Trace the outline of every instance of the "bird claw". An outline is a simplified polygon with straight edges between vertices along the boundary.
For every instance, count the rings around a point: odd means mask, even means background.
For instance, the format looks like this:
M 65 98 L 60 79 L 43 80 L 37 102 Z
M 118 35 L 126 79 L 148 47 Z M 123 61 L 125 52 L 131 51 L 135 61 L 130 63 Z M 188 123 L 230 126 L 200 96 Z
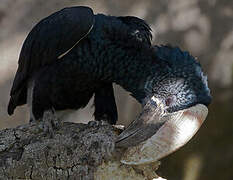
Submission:
M 54 132 L 52 123 L 53 123 L 51 119 L 46 119 L 45 121 L 43 117 L 42 126 L 42 128 L 45 135 L 47 135 L 48 134 L 50 138 L 54 137 Z
M 104 155 L 105 153 L 105 159 L 107 159 L 111 157 L 112 157 L 113 153 L 115 150 L 115 143 L 113 142 L 109 142 L 104 144 L 101 146 L 101 151 Z
M 126 129 L 124 125 L 117 124 L 119 125 L 113 125 L 113 127 L 117 129 L 122 130 L 122 131 Z
M 54 130 L 57 130 L 61 128 L 62 124 L 62 123 L 55 115 L 53 110 L 49 110 L 45 111 L 43 115 L 42 122 L 39 127 L 39 128 L 43 130 L 44 133 L 43 133 L 46 137 L 47 135 L 51 138 L 54 137 Z
M 88 125 L 95 128 L 101 126 L 108 125 L 108 122 L 104 121 L 105 120 L 102 120 L 98 121 L 90 121 L 89 120 Z

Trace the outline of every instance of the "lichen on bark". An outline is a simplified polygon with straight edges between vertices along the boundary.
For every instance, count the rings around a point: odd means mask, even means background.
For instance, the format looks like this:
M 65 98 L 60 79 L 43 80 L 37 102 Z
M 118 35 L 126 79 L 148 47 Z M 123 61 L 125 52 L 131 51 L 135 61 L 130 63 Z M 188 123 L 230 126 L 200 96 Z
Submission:
M 59 130 L 55 130 L 53 138 L 48 136 L 38 128 L 38 123 L 22 125 L 13 129 L 5 129 L 0 131 L 0 179 L 61 179 L 90 180 L 94 179 L 99 180 L 109 179 L 110 175 L 113 179 L 149 179 L 149 177 L 135 167 L 126 165 L 120 163 L 120 157 L 124 150 L 125 149 L 115 149 L 114 144 L 116 138 L 119 132 L 120 131 L 108 124 L 92 125 L 91 123 L 87 124 L 65 122 Z

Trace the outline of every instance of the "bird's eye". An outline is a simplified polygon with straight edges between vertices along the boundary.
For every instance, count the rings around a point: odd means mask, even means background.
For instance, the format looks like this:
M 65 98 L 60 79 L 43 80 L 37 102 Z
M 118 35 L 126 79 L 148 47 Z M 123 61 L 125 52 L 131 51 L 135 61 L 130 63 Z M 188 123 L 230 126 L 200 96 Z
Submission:
M 136 37 L 136 39 L 140 40 L 138 41 L 143 41 L 143 37 L 140 31 L 138 30 L 136 30 L 131 34 Z
M 139 33 L 141 32 L 139 32 L 135 34 L 137 39 L 141 41 L 143 40 L 143 38 L 141 34 Z
M 171 106 L 173 103 L 174 105 L 174 103 L 176 99 L 177 98 L 173 95 L 168 97 L 167 98 L 165 101 L 166 106 Z

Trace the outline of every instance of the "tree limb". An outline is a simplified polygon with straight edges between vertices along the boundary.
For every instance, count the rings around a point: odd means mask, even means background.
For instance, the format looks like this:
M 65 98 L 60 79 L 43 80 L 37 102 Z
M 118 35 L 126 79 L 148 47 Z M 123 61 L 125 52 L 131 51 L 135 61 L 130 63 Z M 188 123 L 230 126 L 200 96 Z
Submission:
M 153 178 L 151 175 L 157 167 L 153 169 L 149 176 L 146 172 L 153 166 L 145 166 L 142 168 L 137 168 L 120 163 L 120 156 L 124 150 L 114 148 L 114 142 L 119 132 L 120 131 L 107 124 L 96 125 L 90 124 L 80 124 L 65 122 L 60 129 L 55 131 L 53 137 L 51 138 L 45 135 L 43 131 L 38 128 L 38 124 L 26 124 L 13 129 L 5 129 L 0 131 L 0 179 L 65 179 L 90 180 L 94 179 L 98 180 L 117 179 L 141 179 L 149 179 Z

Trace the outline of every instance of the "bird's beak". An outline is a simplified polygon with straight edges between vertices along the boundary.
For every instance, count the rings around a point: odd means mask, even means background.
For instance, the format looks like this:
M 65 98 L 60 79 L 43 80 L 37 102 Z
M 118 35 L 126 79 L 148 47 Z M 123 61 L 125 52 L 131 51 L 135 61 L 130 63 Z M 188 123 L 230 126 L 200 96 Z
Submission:
M 144 107 L 142 112 L 139 117 L 128 126 L 118 137 L 116 144 L 117 147 L 130 147 L 125 153 L 122 158 L 122 162 L 128 164 L 135 164 L 155 161 L 173 152 L 178 149 L 189 141 L 194 135 L 200 127 L 204 120 L 205 120 L 208 113 L 208 109 L 205 105 L 199 104 L 186 109 L 171 113 L 164 113 L 163 104 L 159 102 L 160 101 L 153 96 L 147 103 Z

